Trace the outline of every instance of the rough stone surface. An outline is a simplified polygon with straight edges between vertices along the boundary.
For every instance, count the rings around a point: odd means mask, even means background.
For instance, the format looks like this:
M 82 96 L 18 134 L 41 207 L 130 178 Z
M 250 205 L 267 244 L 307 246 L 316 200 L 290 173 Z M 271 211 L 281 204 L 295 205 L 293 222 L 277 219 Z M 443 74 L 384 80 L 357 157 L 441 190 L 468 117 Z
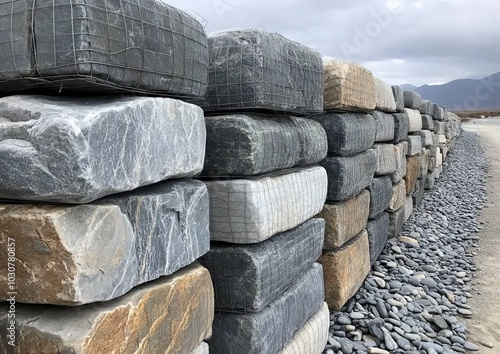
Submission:
M 413 207 L 413 200 L 411 196 L 412 195 L 407 195 L 404 208 L 404 222 L 407 222 L 410 218 L 412 215 L 414 210 Z
M 209 354 L 209 347 L 207 343 L 203 342 L 199 345 L 199 346 L 194 349 L 190 354 Z
M 0 242 L 6 242 L 9 237 L 16 239 L 18 261 L 25 266 L 16 268 L 17 292 L 16 300 L 20 302 L 72 306 L 110 300 L 123 295 L 137 285 L 171 274 L 193 262 L 207 252 L 210 246 L 209 221 L 209 200 L 206 186 L 202 182 L 193 180 L 163 182 L 131 192 L 114 195 L 86 205 L 79 206 L 15 204 L 0 204 L 0 223 L 2 227 Z M 6 287 L 0 289 L 0 299 L 8 299 Z
M 390 217 L 389 236 L 391 238 L 397 238 L 402 229 L 405 221 L 405 215 L 404 204 L 402 207 L 394 212 L 390 213 Z
M 367 226 L 367 230 L 369 241 L 370 259 L 370 263 L 374 264 L 384 248 L 388 238 L 389 232 L 389 213 L 385 212 L 380 214 L 377 218 L 369 221 Z
M 277 354 L 302 354 L 309 353 L 313 354 L 317 353 L 321 353 L 324 349 L 328 339 L 330 320 L 330 315 L 328 307 L 325 302 L 318 311 L 295 333 L 293 337 Z
M 436 174 L 433 172 L 430 173 L 429 172 L 425 178 L 425 184 L 424 186 L 425 190 L 432 190 L 434 187 L 436 178 Z
M 244 179 L 206 181 L 210 199 L 210 226 L 211 240 L 242 244 L 256 243 L 261 242 L 279 233 L 292 229 L 319 213 L 322 209 L 326 198 L 328 179 L 325 169 L 321 167 L 314 167 L 294 169 Z M 304 193 L 305 189 L 309 193 Z
M 431 131 L 427 130 L 423 130 L 419 132 L 419 134 L 421 138 L 421 142 L 423 147 L 429 147 L 433 145 L 434 141 L 433 137 L 434 135 Z
M 392 115 L 377 111 L 373 111 L 373 116 L 375 120 L 376 126 L 376 131 L 375 142 L 385 142 L 394 140 L 395 132 L 395 121 Z
M 433 142 L 431 146 L 429 147 L 430 151 L 431 157 L 436 157 L 437 155 L 437 151 L 439 143 L 439 137 L 437 134 L 433 134 Z
M 377 166 L 376 170 L 375 175 L 379 176 L 382 175 L 386 175 L 394 173 L 396 170 L 396 160 L 394 152 L 394 145 L 390 144 L 375 144 L 373 148 L 376 154 L 377 158 Z
M 411 157 L 407 157 L 407 172 L 404 178 L 406 185 L 406 193 L 409 194 L 413 192 L 415 188 L 416 182 L 418 177 L 419 167 L 418 158 L 417 156 L 413 156 Z
M 206 93 L 208 75 L 208 46 L 206 34 L 202 24 L 189 14 L 156 0 L 128 1 L 126 6 L 117 0 L 102 1 L 88 0 L 75 6 L 70 2 L 53 2 L 45 4 L 29 0 L 20 0 L 13 2 L 2 1 L 0 8 L 2 41 L 0 47 L 0 91 L 11 92 L 26 89 L 76 91 L 99 93 L 123 93 L 123 90 L 159 95 L 190 97 L 200 97 Z
M 405 143 L 400 143 L 400 144 L 394 145 L 394 150 L 396 166 L 396 172 L 392 173 L 391 176 L 392 183 L 395 184 L 402 180 L 406 173 L 407 168 L 406 161 Z
M 362 284 L 370 269 L 370 259 L 368 235 L 366 229 L 340 249 L 336 251 L 328 251 L 323 254 L 319 261 L 323 266 L 324 271 L 325 289 L 326 301 L 331 311 L 339 311 L 356 292 Z
M 393 187 L 390 176 L 384 176 L 380 177 L 374 178 L 373 179 L 368 189 L 370 193 L 370 209 L 369 218 L 372 219 L 376 218 L 382 212 L 387 209 L 391 201 L 392 195 L 392 189 Z
M 216 310 L 235 312 L 259 312 L 291 285 L 294 280 L 310 268 L 315 261 L 321 256 L 325 230 L 325 223 L 323 219 L 311 219 L 296 228 L 277 235 L 261 243 L 250 245 L 235 245 L 218 242 L 213 242 L 209 253 L 200 259 L 200 263 L 208 269 L 213 281 L 215 292 L 215 306 Z
M 221 31 L 210 34 L 208 39 L 210 60 L 209 65 L 209 83 L 205 99 L 192 101 L 206 111 L 213 112 L 262 109 L 295 113 L 315 113 L 323 111 L 323 69 L 321 55 L 317 52 L 308 47 L 288 39 L 277 33 L 269 32 L 258 29 L 233 29 L 225 31 Z
M 404 90 L 404 96 L 405 108 L 407 108 L 419 110 L 422 104 L 422 99 L 419 93 L 418 93 L 414 91 Z
M 394 185 L 392 189 L 392 196 L 391 200 L 389 204 L 388 210 L 392 212 L 393 211 L 399 210 L 400 208 L 404 206 L 406 199 L 406 184 L 404 180 L 401 180 L 398 184 Z
M 419 206 L 424 196 L 425 179 L 418 179 L 416 183 L 415 190 L 412 195 L 413 196 L 414 206 L 417 207 Z
M 16 346 L 12 352 L 17 354 L 40 353 L 75 353 L 90 354 L 118 352 L 123 353 L 157 353 L 161 347 L 161 353 L 191 352 L 205 339 L 211 335 L 211 327 L 214 316 L 213 288 L 208 271 L 198 264 L 193 264 L 169 276 L 136 288 L 124 296 L 112 301 L 73 308 L 51 306 L 17 305 L 16 316 L 18 333 Z M 3 304 L 0 318 L 1 328 L 6 328 L 7 318 Z M 3 347 L 4 342 L 0 340 L 0 351 Z
M 431 117 L 433 113 L 432 104 L 433 103 L 428 100 L 424 100 L 423 98 L 422 103 L 419 108 L 420 113 L 422 114 L 431 115 Z
M 407 156 L 414 156 L 420 154 L 422 149 L 422 139 L 420 135 L 409 135 L 408 138 L 408 149 Z
M 397 112 L 401 112 L 404 111 L 404 91 L 400 86 L 394 85 L 396 86 L 392 86 L 393 95 L 395 100 L 396 106 L 396 110 Z
M 423 130 L 427 130 L 434 131 L 434 122 L 431 115 L 422 114 L 422 128 Z
M 354 63 L 328 59 L 323 61 L 324 71 L 324 110 L 331 110 L 364 111 L 373 111 L 376 107 L 376 101 L 375 84 L 373 74 L 367 69 Z
M 327 200 L 332 201 L 341 201 L 346 200 L 355 195 L 364 189 L 370 184 L 377 167 L 377 158 L 374 150 L 370 150 L 351 157 L 328 157 L 320 163 L 327 170 L 329 183 L 328 188 Z
M 444 110 L 444 109 L 436 104 L 432 104 L 432 114 L 431 114 L 434 119 L 441 121 L 445 119 Z
M 429 149 L 424 148 L 423 147 L 422 152 L 418 157 L 419 165 L 418 179 L 425 178 L 428 172 L 430 157 L 430 153 Z
M 439 135 L 444 135 L 445 133 L 445 122 L 434 121 L 434 125 L 435 127 L 434 132 Z
M 230 353 L 276 353 L 288 343 L 296 332 L 320 309 L 324 300 L 324 286 L 322 280 L 323 274 L 322 267 L 318 264 L 314 264 L 312 268 L 295 280 L 294 284 L 279 297 L 259 313 L 243 314 L 224 312 L 217 312 L 213 325 L 213 335 L 209 342 L 211 353 L 225 354 Z M 274 323 L 279 325 L 269 325 Z
M 406 108 L 405 111 L 408 115 L 409 121 L 409 133 L 413 133 L 418 132 L 423 129 L 422 128 L 422 118 L 420 113 L 418 110 L 410 109 Z
M 375 85 L 376 101 L 376 109 L 386 112 L 395 112 L 397 107 L 392 89 L 392 87 L 382 80 L 378 79 L 379 78 L 374 78 Z
M 247 176 L 263 174 L 302 165 L 313 165 L 324 159 L 327 154 L 328 145 L 326 133 L 319 123 L 309 119 L 295 117 L 248 114 L 237 114 L 206 117 L 207 135 L 207 149 L 203 176 Z
M 351 156 L 369 149 L 375 143 L 375 138 L 376 126 L 374 118 L 370 114 L 356 113 L 340 113 L 330 112 L 325 114 L 309 116 L 320 123 L 326 131 L 328 142 L 328 153 L 343 156 Z
M 206 129 L 202 110 L 198 107 L 176 100 L 164 98 L 131 97 L 85 98 L 38 96 L 8 96 L 0 99 L 0 114 L 3 118 L 0 128 L 0 198 L 11 199 L 69 203 L 86 203 L 107 195 L 130 190 L 174 177 L 192 177 L 202 171 L 205 154 Z
M 402 113 L 392 114 L 394 118 L 395 128 L 393 144 L 394 143 L 396 144 L 407 140 L 409 128 L 409 118 L 408 113 L 404 112 Z
M 370 194 L 366 189 L 354 197 L 346 201 L 333 204 L 325 204 L 322 212 L 317 216 L 324 219 L 326 224 L 323 249 L 327 250 L 334 250 L 340 247 L 355 236 L 364 229 L 368 220 L 370 208 Z

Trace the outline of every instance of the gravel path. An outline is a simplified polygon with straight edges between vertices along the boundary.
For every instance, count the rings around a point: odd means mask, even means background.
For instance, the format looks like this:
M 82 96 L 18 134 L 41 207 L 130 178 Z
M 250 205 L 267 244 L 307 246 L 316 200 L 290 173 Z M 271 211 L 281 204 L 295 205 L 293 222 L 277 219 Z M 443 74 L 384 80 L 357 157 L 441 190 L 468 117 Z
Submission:
M 472 296 L 469 284 L 476 269 L 472 258 L 478 239 L 477 234 L 481 228 L 477 219 L 486 200 L 486 183 L 488 164 L 478 135 L 466 132 L 459 138 L 456 148 L 445 163 L 444 172 L 433 190 L 426 193 L 425 198 L 405 226 L 399 239 L 391 239 L 362 287 L 341 312 L 331 314 L 330 338 L 324 353 L 409 353 L 462 353 L 479 350 L 477 345 L 467 341 L 466 328 L 461 320 L 472 315 L 467 300 Z

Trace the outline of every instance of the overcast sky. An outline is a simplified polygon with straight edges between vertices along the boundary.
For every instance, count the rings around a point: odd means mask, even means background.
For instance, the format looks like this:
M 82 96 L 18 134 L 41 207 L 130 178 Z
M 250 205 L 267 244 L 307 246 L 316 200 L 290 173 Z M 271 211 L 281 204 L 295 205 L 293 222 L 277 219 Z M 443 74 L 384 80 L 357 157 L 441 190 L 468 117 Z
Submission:
M 259 28 L 280 33 L 286 37 L 312 47 L 325 56 L 353 61 L 371 69 L 375 75 L 391 84 L 410 83 L 416 85 L 442 83 L 461 78 L 481 78 L 500 71 L 500 1 L 495 0 L 305 0 L 162 0 L 167 3 L 180 9 L 194 11 L 205 19 L 207 32 L 236 28 Z

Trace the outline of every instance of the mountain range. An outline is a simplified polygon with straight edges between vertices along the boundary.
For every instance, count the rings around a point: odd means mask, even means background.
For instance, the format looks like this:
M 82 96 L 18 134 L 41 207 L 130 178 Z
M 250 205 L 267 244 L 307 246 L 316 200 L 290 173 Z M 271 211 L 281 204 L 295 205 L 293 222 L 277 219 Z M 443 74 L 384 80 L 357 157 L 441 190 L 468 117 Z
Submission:
M 402 89 L 416 91 L 424 98 L 432 101 L 440 105 L 447 106 L 449 110 L 454 111 L 487 110 L 500 110 L 500 72 L 481 79 L 461 79 L 452 81 L 442 85 L 425 85 L 418 87 L 409 84 L 401 85 Z

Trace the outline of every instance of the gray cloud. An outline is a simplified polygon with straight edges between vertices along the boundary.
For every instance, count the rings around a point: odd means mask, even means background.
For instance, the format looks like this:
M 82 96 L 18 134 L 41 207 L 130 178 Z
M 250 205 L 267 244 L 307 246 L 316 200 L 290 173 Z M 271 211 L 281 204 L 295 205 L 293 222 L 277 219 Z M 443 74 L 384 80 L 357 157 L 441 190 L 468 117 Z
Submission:
M 478 78 L 500 71 L 499 59 L 500 55 L 500 31 L 497 24 L 500 11 L 500 3 L 495 0 L 375 0 L 368 1 L 309 0 L 166 0 L 165 2 L 180 9 L 194 11 L 206 19 L 208 32 L 234 28 L 246 28 L 255 27 L 280 33 L 286 37 L 312 47 L 325 56 L 344 59 L 359 63 L 371 69 L 377 77 L 394 84 L 411 83 L 417 85 L 448 82 L 455 79 L 469 77 Z

